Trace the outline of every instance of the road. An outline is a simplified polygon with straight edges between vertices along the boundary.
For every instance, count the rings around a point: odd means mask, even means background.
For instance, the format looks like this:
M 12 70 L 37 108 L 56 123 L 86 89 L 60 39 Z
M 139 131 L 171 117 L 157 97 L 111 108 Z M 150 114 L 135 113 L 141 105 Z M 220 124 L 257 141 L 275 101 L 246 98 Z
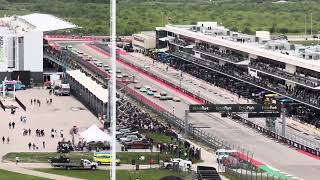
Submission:
M 142 67 L 148 65 L 151 72 L 174 84 L 180 84 L 180 78 L 181 80 L 181 87 L 208 100 L 217 104 L 236 103 L 255 103 L 250 100 L 241 98 L 236 95 L 229 92 L 223 89 L 212 85 L 199 79 L 187 74 L 183 74 L 181 79 L 181 72 L 180 72 L 170 67 L 168 72 L 166 72 L 164 64 L 160 63 L 153 63 L 152 59 L 149 58 L 137 53 L 130 53 L 128 60 L 138 66 Z M 295 121 L 290 118 L 287 118 L 287 136 L 295 136 L 296 142 L 303 143 L 308 142 L 308 146 L 311 142 L 313 148 L 320 147 L 320 131 L 316 130 L 305 125 L 303 125 Z M 265 128 L 265 118 L 248 118 L 247 114 L 241 114 L 239 115 Z M 280 132 L 282 127 L 282 119 L 277 117 L 276 125 L 276 129 Z
M 190 114 L 190 120 L 194 125 L 205 126 L 211 127 L 204 130 L 213 134 L 221 139 L 225 139 L 228 143 L 233 144 L 235 148 L 248 150 L 254 153 L 253 158 L 262 161 L 267 164 L 272 165 L 274 168 L 279 169 L 286 173 L 305 179 L 317 179 L 320 169 L 320 161 L 299 153 L 294 149 L 289 148 L 266 137 L 227 118 L 223 118 L 218 114 L 213 113 L 209 114 Z M 195 100 L 188 97 L 174 89 L 167 87 L 151 78 L 136 71 L 120 63 L 117 63 L 117 67 L 127 74 L 133 74 L 140 83 L 142 85 L 149 85 L 161 91 L 166 91 L 170 95 L 175 96 L 180 98 L 182 102 L 164 101 L 159 100 L 144 94 L 149 99 L 157 103 L 171 113 L 174 106 L 174 114 L 178 117 L 182 119 L 184 118 L 184 112 L 188 107 L 188 105 L 196 103 Z M 107 64 L 111 64 L 109 60 L 106 56 L 101 54 L 94 50 L 89 48 L 82 44 L 74 45 L 75 48 L 88 54 Z M 182 82 L 183 86 L 187 86 L 189 90 L 195 87 L 194 83 L 189 83 Z M 220 99 L 220 101 L 226 101 L 223 95 L 217 93 L 217 96 L 211 95 L 215 98 Z M 229 99 L 234 100 L 235 97 L 230 96 Z M 172 78 L 172 76 L 167 76 L 168 78 Z M 132 87 L 135 85 L 128 85 Z M 159 70 L 163 75 L 164 73 Z

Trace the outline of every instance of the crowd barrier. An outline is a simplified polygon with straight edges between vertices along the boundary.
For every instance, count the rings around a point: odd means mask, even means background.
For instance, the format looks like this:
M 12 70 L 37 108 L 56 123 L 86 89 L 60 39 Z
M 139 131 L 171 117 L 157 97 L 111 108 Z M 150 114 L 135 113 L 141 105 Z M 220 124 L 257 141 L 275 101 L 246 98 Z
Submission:
M 15 99 L 16 101 L 24 111 L 26 111 L 26 107 L 16 96 Z

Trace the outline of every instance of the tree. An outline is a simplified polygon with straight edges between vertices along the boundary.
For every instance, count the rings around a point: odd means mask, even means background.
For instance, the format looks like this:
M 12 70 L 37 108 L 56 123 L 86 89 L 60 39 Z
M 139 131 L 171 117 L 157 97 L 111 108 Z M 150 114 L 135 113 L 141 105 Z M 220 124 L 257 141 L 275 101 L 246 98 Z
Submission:
M 283 34 L 287 34 L 289 31 L 289 29 L 285 27 L 282 28 L 281 29 L 280 27 L 279 32 Z
M 242 32 L 246 34 L 251 34 L 252 32 L 252 31 L 249 27 L 245 27 Z
M 269 29 L 270 33 L 275 33 L 277 29 L 277 24 L 275 23 L 273 23 L 271 28 Z

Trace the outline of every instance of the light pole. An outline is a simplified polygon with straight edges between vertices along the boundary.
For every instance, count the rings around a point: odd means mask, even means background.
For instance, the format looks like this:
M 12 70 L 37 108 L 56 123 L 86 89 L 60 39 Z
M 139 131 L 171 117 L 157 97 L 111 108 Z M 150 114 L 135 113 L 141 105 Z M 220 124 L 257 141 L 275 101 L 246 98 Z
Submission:
M 112 180 L 116 180 L 116 0 L 111 0 L 111 19 L 110 17 L 111 23 L 111 57 L 112 73 L 111 78 L 112 82 L 111 87 L 112 88 L 111 93 L 111 100 L 110 104 L 111 108 L 111 114 L 112 134 L 112 141 L 111 139 L 112 147 L 112 165 L 111 178 Z

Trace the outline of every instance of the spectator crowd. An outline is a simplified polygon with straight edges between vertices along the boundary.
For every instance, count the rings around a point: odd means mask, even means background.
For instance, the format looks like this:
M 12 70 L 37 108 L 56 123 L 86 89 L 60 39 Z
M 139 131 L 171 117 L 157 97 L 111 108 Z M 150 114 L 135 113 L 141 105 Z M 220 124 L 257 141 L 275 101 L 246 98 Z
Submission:
M 132 128 L 132 129 L 141 133 L 149 133 L 147 132 L 163 134 L 171 137 L 171 143 L 158 142 L 150 137 L 147 137 L 148 140 L 156 146 L 158 150 L 162 153 L 168 153 L 176 156 L 180 158 L 186 158 L 194 160 L 198 160 L 201 159 L 201 152 L 200 148 L 196 148 L 187 141 L 182 138 L 181 135 L 173 130 L 170 124 L 163 123 L 152 117 L 149 113 L 142 110 L 127 100 L 125 99 L 119 99 L 117 102 L 117 116 L 118 126 L 126 126 Z

